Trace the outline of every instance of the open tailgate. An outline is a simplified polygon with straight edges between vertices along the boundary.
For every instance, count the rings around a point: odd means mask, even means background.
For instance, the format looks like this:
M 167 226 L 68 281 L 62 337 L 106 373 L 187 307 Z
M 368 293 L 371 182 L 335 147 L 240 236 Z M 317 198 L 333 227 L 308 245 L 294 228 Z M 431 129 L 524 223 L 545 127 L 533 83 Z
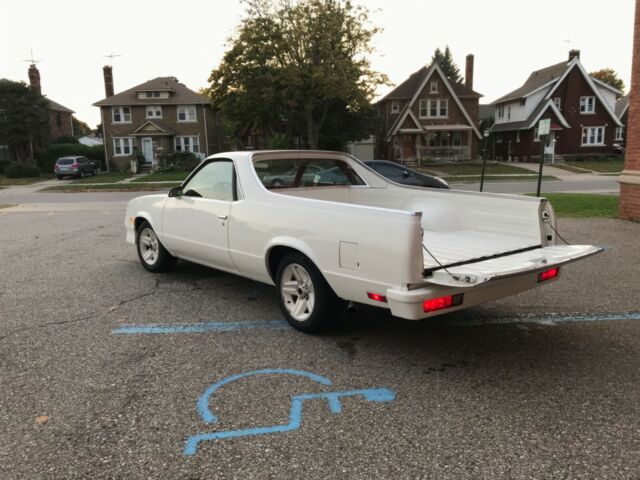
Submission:
M 526 251 L 475 262 L 434 270 L 425 280 L 426 282 L 441 285 L 456 287 L 473 287 L 491 280 L 545 269 L 569 263 L 602 252 L 602 248 L 589 245 L 556 245 L 552 246 L 537 248 Z

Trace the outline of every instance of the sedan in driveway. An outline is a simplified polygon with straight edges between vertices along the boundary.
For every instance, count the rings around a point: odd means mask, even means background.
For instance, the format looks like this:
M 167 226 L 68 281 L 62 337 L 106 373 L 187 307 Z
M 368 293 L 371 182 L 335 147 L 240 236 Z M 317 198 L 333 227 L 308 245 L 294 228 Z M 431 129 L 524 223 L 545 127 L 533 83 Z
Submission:
M 54 169 L 57 178 L 61 179 L 65 176 L 72 176 L 77 178 L 81 178 L 88 174 L 95 176 L 97 173 L 97 167 L 96 163 L 82 156 L 69 156 L 58 158 L 55 164 Z
M 369 160 L 363 162 L 370 168 L 386 178 L 396 183 L 406 185 L 433 188 L 443 188 L 448 189 L 450 188 L 446 181 L 438 177 L 428 175 L 420 173 L 393 162 L 380 160 Z

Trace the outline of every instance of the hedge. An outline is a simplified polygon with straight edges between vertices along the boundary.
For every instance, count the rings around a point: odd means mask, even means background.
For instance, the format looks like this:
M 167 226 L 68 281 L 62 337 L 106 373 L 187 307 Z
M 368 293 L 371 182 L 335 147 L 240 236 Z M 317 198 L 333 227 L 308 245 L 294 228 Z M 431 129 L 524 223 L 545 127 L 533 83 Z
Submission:
M 84 156 L 91 160 L 96 161 L 100 169 L 104 169 L 105 164 L 104 145 L 89 146 L 78 144 L 53 144 L 43 151 L 36 154 L 36 162 L 39 168 L 44 172 L 50 173 L 54 171 L 53 167 L 58 158 L 68 156 Z
M 5 167 L 4 173 L 7 178 L 26 178 L 39 177 L 41 172 L 39 168 L 33 165 L 26 164 L 14 162 Z

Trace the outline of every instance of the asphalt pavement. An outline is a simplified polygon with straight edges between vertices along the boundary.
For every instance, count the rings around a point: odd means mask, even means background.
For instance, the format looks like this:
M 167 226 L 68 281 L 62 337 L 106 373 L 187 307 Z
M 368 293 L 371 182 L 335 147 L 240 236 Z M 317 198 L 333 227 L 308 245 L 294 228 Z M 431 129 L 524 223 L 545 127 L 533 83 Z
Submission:
M 134 194 L 50 194 L 64 197 L 63 203 L 35 193 L 47 203 L 0 210 L 0 479 L 100 479 L 427 478 L 442 479 L 638 478 L 640 467 L 640 224 L 613 220 L 559 220 L 559 231 L 571 242 L 604 245 L 605 253 L 563 268 L 560 281 L 498 302 L 422 322 L 403 321 L 375 308 L 359 308 L 355 314 L 345 316 L 336 330 L 321 336 L 304 335 L 283 324 L 272 287 L 182 261 L 171 273 L 152 275 L 139 265 L 134 248 L 124 241 L 124 202 Z

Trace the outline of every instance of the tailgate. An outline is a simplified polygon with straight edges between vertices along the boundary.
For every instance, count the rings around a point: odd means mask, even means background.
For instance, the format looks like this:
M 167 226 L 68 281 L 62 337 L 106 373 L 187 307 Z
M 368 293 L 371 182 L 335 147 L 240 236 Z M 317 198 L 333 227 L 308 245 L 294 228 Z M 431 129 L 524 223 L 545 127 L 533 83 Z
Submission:
M 590 245 L 556 245 L 547 247 L 536 248 L 521 252 L 467 264 L 433 270 L 424 281 L 434 284 L 458 287 L 473 287 L 491 280 L 545 269 L 578 260 L 602 252 L 602 248 Z

